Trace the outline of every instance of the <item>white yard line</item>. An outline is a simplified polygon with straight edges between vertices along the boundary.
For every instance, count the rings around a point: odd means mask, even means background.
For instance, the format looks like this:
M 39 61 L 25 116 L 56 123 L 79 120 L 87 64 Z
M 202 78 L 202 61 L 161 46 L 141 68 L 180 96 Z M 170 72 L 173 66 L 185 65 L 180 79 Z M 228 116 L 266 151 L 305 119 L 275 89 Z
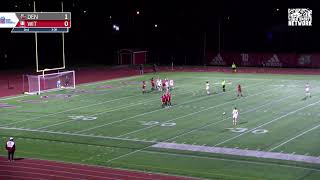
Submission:
M 233 103 L 236 101 L 242 100 L 244 99 L 258 95 L 264 94 L 264 93 L 278 88 L 273 88 L 268 90 L 262 91 L 259 93 L 258 93 L 244 97 L 239 99 L 228 101 L 224 103 L 223 103 L 203 109 L 199 111 L 194 112 L 181 116 L 175 118 L 162 122 L 163 123 L 168 123 L 176 120 L 179 119 L 194 115 L 195 114 L 201 113 L 201 112 L 210 110 L 215 108 L 218 107 L 222 106 L 226 104 Z M 121 137 L 136 133 L 144 130 L 149 129 L 153 127 L 158 126 L 158 124 L 154 124 L 156 125 L 153 125 L 143 128 L 123 134 L 116 137 Z
M 140 103 L 136 103 L 129 105 L 121 106 L 117 108 L 109 108 L 108 110 L 101 112 L 93 114 L 89 114 L 88 116 L 96 116 L 111 112 L 123 109 L 125 109 L 139 105 L 149 102 L 155 101 L 154 98 L 153 100 L 138 102 Z M 72 119 L 73 120 L 64 121 L 53 124 L 52 124 L 38 128 L 36 129 L 42 130 L 40 129 L 45 129 L 51 127 L 63 124 L 71 122 L 79 121 L 80 120 L 76 120 Z
M 272 120 L 258 126 L 254 128 L 249 131 L 244 132 L 238 135 L 231 138 L 225 140 L 221 142 L 214 145 L 214 146 L 218 146 L 222 144 L 230 141 L 239 137 L 243 135 L 251 132 L 257 129 L 274 122 L 279 120 L 290 115 L 307 108 L 311 106 L 313 106 L 319 103 L 320 103 L 320 101 L 316 101 L 318 102 L 315 102 L 306 106 L 304 106 L 288 113 L 286 113 L 286 114 Z
M 133 116 L 122 119 L 115 121 L 104 124 L 97 126 L 96 126 L 86 129 L 81 130 L 76 132 L 77 133 L 81 133 L 89 131 L 95 129 L 103 127 L 117 123 L 121 122 L 138 117 L 142 116 L 156 112 L 166 110 L 165 108 L 160 108 L 155 110 L 143 113 Z M 204 99 L 209 98 L 208 96 L 204 96 L 199 98 L 198 98 L 185 102 L 181 104 L 179 104 L 173 107 L 175 107 L 180 106 L 188 103 L 193 102 Z M 209 97 L 213 97 L 225 93 L 223 92 L 219 93 L 218 93 L 211 96 Z M 258 85 L 259 84 L 264 83 L 266 82 L 262 82 L 258 83 L 255 83 L 253 86 L 253 87 Z M 232 91 L 229 91 L 226 93 L 230 92 Z
M 155 141 L 142 140 L 132 139 L 125 138 L 121 138 L 106 136 L 91 135 L 83 134 L 74 133 L 60 132 L 53 131 L 39 130 L 32 129 L 20 128 L 1 127 L 0 127 L 0 129 L 9 130 L 14 130 L 30 132 L 44 133 L 60 135 L 76 136 L 81 137 L 99 138 L 104 139 L 117 140 L 130 141 L 134 142 L 151 143 L 155 143 Z
M 95 114 L 87 115 L 90 116 L 96 116 L 110 112 L 111 112 L 132 107 L 146 103 L 154 101 L 158 101 L 158 99 L 150 98 L 152 100 L 144 101 L 139 102 L 141 103 L 136 103 L 132 105 L 124 106 L 117 108 L 112 109 L 112 107 L 110 110 L 101 112 Z M 70 121 L 65 121 L 50 125 L 38 128 L 39 129 L 44 129 L 46 128 L 55 126 L 71 122 L 79 121 L 77 120 L 68 120 Z M 111 122 L 106 124 L 104 124 L 104 126 L 119 122 L 135 117 L 137 116 L 134 116 L 127 118 L 116 121 Z M 186 94 L 194 92 L 195 91 L 190 90 L 188 91 L 182 91 L 185 93 L 179 93 L 172 95 L 175 96 L 178 94 L 183 95 L 181 94 Z M 78 133 L 87 131 L 89 130 L 83 130 L 75 132 Z M 151 111 L 147 113 L 150 113 L 154 111 Z M 141 115 L 140 113 L 139 115 Z
M 151 147 L 152 147 L 152 145 L 148 145 L 150 146 L 147 146 L 143 148 L 130 152 L 119 156 L 111 159 L 106 162 L 108 163 L 115 160 L 125 157 L 130 156 L 128 155 L 134 154 L 138 152 L 140 152 Z M 170 139 L 166 139 L 169 140 L 173 138 L 168 138 Z M 276 89 L 278 88 L 274 88 L 272 89 Z
M 206 125 L 202 126 L 198 128 L 192 129 L 192 130 L 178 135 L 166 140 L 166 141 L 170 141 L 179 137 L 192 133 L 201 129 L 206 128 L 213 125 L 220 123 L 232 118 L 230 115 L 229 117 L 219 121 L 210 123 Z M 289 95 L 291 96 L 287 96 L 283 98 L 279 99 L 276 101 L 272 101 L 259 106 L 249 110 L 243 112 L 240 114 L 244 114 L 255 111 L 264 107 L 271 104 L 272 106 L 272 104 L 280 102 L 287 99 L 291 97 L 298 96 L 300 95 Z
M 133 76 L 131 77 L 123 78 L 119 78 L 110 80 L 106 80 L 90 83 L 85 83 L 77 85 L 77 87 L 85 86 L 89 86 L 98 84 L 111 82 L 116 81 L 126 80 L 138 77 L 139 76 Z M 19 98 L 27 96 L 31 96 L 29 95 L 20 95 L 16 96 L 12 96 L 0 98 L 0 101 L 8 100 L 13 99 Z
M 127 96 L 125 97 L 114 99 L 107 101 L 97 103 L 88 105 L 86 106 L 82 106 L 70 109 L 64 111 L 60 111 L 55 113 L 52 113 L 40 116 L 29 118 L 24 120 L 18 121 L 11 123 L 3 125 L 4 126 L 10 126 L 18 123 L 23 122 L 29 121 L 42 118 L 45 117 L 51 116 L 59 114 L 61 114 L 72 111 L 76 110 L 90 107 L 99 105 L 111 102 L 120 100 L 132 97 L 133 96 Z
M 269 151 L 272 151 L 288 143 L 293 140 L 295 140 L 295 139 L 300 137 L 301 136 L 302 136 L 307 133 L 320 127 L 320 124 L 318 124 L 318 125 L 311 128 L 297 135 L 292 138 L 291 138 L 284 142 L 270 149 Z
M 23 122 L 30 121 L 38 119 L 45 117 L 51 116 L 59 114 L 61 114 L 72 111 L 80 109 L 86 108 L 103 104 L 111 102 L 116 101 L 133 97 L 140 96 L 141 96 L 140 94 L 138 95 L 128 96 L 120 98 L 110 100 L 88 105 L 86 106 L 82 106 L 70 109 L 64 111 L 60 111 L 55 113 L 47 114 L 42 116 L 34 117 L 23 120 L 17 121 L 12 123 L 1 125 L 0 126 L 9 126 Z M 182 94 L 186 94 L 194 91 L 182 91 L 183 93 L 180 94 Z M 152 101 L 154 101 L 154 97 L 150 98 L 149 98 L 146 100 L 153 99 Z M 150 102 L 148 101 L 147 101 L 145 102 Z M 176 93 L 179 94 L 181 93 Z
M 110 80 L 105 80 L 93 82 L 80 84 L 77 86 L 88 86 L 95 85 L 103 83 L 113 82 L 116 81 L 120 81 L 132 79 L 140 77 L 139 75 L 135 75 L 137 76 L 133 76 L 122 78 L 118 78 Z
M 19 95 L 17 96 L 11 96 L 3 98 L 0 98 L 0 101 L 11 100 L 11 99 L 15 99 L 27 96 L 30 96 L 28 95 Z
M 224 79 L 238 79 L 242 80 L 240 79 L 253 80 L 266 80 L 281 81 L 288 82 L 286 81 L 292 82 L 290 81 L 296 82 L 300 82 L 305 83 L 303 82 L 310 81 L 308 82 L 313 81 L 318 82 L 318 80 L 316 79 L 306 79 L 308 80 L 302 79 L 274 79 L 274 77 L 270 78 L 259 78 L 243 77 L 238 77 L 234 78 L 236 77 L 226 76 L 222 76 L 220 77 L 216 77 L 214 78 L 219 80 Z M 185 76 L 183 77 L 190 78 L 207 79 L 211 79 L 211 77 L 205 76 L 198 77 L 190 76 Z M 310 76 L 314 76 L 314 77 L 316 76 L 312 75 Z M 274 75 L 278 76 L 275 74 L 274 74 Z M 271 75 L 273 74 L 268 74 Z M 306 75 L 301 75 L 304 76 Z

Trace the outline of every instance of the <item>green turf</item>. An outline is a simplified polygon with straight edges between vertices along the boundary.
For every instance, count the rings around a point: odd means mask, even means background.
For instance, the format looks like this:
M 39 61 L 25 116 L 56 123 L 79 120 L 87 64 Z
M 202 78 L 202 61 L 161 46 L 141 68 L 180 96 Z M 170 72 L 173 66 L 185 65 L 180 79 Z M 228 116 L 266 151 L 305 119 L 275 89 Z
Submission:
M 180 73 L 161 73 L 87 84 L 78 86 L 76 90 L 87 90 L 75 94 L 70 98 L 51 98 L 32 103 L 23 102 L 20 100 L 41 100 L 39 96 L 25 96 L 0 99 L 0 103 L 5 103 L 17 106 L 16 108 L 0 108 L 0 135 L 4 143 L 9 136 L 14 136 L 17 144 L 16 156 L 64 161 L 142 170 L 213 179 L 320 179 L 320 165 L 298 162 L 226 155 L 153 148 L 152 145 L 160 141 L 190 144 L 277 152 L 292 153 L 304 155 L 320 156 L 319 146 L 320 114 L 319 110 L 320 100 L 319 76 L 289 75 L 240 74 L 208 73 L 204 72 Z M 155 91 L 142 94 L 140 89 L 142 80 L 148 81 L 152 76 L 173 79 L 176 87 L 172 92 L 173 107 L 169 108 L 161 108 L 160 101 L 160 92 Z M 247 130 L 242 132 L 233 132 L 227 128 L 232 128 L 231 111 L 236 106 L 240 112 L 239 130 Z M 304 99 L 304 86 L 306 82 L 310 82 L 312 89 L 312 98 Z M 238 83 L 243 86 L 244 98 L 235 98 L 235 88 Z M 63 94 L 72 94 L 72 90 L 62 90 L 43 94 L 51 97 Z M 209 97 L 205 91 L 205 81 L 210 81 L 212 93 Z M 227 92 L 223 93 L 220 84 L 222 79 L 227 80 Z M 256 135 L 256 130 L 268 132 Z M 101 85 L 112 86 L 102 90 Z M 5 155 L 5 151 L 1 150 L 1 154 Z M 226 111 L 225 117 L 221 114 Z M 147 88 L 150 89 L 149 82 Z

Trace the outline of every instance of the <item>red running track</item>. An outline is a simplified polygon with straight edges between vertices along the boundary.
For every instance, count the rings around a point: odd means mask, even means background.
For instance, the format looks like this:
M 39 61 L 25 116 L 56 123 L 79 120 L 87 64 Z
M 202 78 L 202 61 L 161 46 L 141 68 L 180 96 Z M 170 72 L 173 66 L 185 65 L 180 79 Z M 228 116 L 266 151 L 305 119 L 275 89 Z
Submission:
M 13 162 L 7 161 L 4 157 L 0 157 L 0 179 L 7 180 L 33 180 L 37 179 L 56 180 L 56 179 L 63 180 L 88 180 L 92 179 L 97 180 L 186 180 L 192 178 L 173 176 L 160 174 L 141 172 L 118 169 L 107 168 L 87 165 L 74 164 L 43 160 L 25 159 L 20 159 Z

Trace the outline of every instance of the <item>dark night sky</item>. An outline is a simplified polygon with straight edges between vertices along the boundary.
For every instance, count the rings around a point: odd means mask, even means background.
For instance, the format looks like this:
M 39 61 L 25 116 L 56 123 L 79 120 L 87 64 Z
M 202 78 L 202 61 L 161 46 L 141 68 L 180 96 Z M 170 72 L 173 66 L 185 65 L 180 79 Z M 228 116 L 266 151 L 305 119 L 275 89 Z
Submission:
M 173 55 L 175 63 L 183 63 L 184 56 L 191 60 L 188 64 L 197 64 L 201 61 L 204 43 L 204 35 L 206 35 L 206 44 L 207 50 L 218 51 L 218 26 L 220 21 L 221 33 L 221 51 L 250 52 L 320 52 L 319 13 L 320 7 L 316 1 L 281 1 L 233 1 L 229 0 L 219 1 L 207 1 L 141 0 L 101 0 L 97 1 L 79 0 L 64 0 L 64 11 L 72 12 L 72 27 L 70 32 L 65 35 L 66 51 L 66 59 L 69 64 L 81 64 L 88 63 L 111 64 L 115 62 L 115 51 L 121 48 L 139 48 L 148 50 L 148 61 L 166 63 L 170 62 Z M 10 29 L 0 29 L 0 67 L 8 66 L 12 67 L 28 65 L 34 65 L 34 34 L 10 34 Z M 61 35 L 44 34 L 39 36 L 39 57 L 43 61 L 54 62 L 54 60 L 61 59 Z M 313 27 L 287 28 L 287 8 L 311 8 L 313 12 Z M 33 11 L 33 1 L 27 0 L 1 0 L 0 12 L 24 12 Z M 61 11 L 61 1 L 49 0 L 36 0 L 37 11 Z M 120 26 L 120 31 L 116 32 L 112 28 L 113 23 Z M 4 54 L 8 54 L 8 58 L 4 59 Z M 138 9 L 140 14 L 135 13 Z M 157 24 L 157 29 L 153 26 Z

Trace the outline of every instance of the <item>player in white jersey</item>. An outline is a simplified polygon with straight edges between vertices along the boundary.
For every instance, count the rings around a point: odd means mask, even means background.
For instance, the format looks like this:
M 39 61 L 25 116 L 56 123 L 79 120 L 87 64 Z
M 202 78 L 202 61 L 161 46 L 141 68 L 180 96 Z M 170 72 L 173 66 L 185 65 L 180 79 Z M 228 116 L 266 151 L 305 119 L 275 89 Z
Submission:
M 161 79 L 157 79 L 157 85 L 158 91 L 162 91 L 162 84 Z
M 165 82 L 165 86 L 166 92 L 169 91 L 170 87 L 169 86 L 169 81 L 166 77 Z
M 169 81 L 170 89 L 174 89 L 174 81 L 172 80 Z
M 210 95 L 210 85 L 208 81 L 207 81 L 205 86 L 207 94 L 208 95 Z
M 309 83 L 306 83 L 305 87 L 305 91 L 306 97 L 304 98 L 306 98 L 310 97 L 311 99 L 310 85 Z
M 232 112 L 233 121 L 233 125 L 236 126 L 237 125 L 237 121 L 239 113 L 238 109 L 235 107 Z

